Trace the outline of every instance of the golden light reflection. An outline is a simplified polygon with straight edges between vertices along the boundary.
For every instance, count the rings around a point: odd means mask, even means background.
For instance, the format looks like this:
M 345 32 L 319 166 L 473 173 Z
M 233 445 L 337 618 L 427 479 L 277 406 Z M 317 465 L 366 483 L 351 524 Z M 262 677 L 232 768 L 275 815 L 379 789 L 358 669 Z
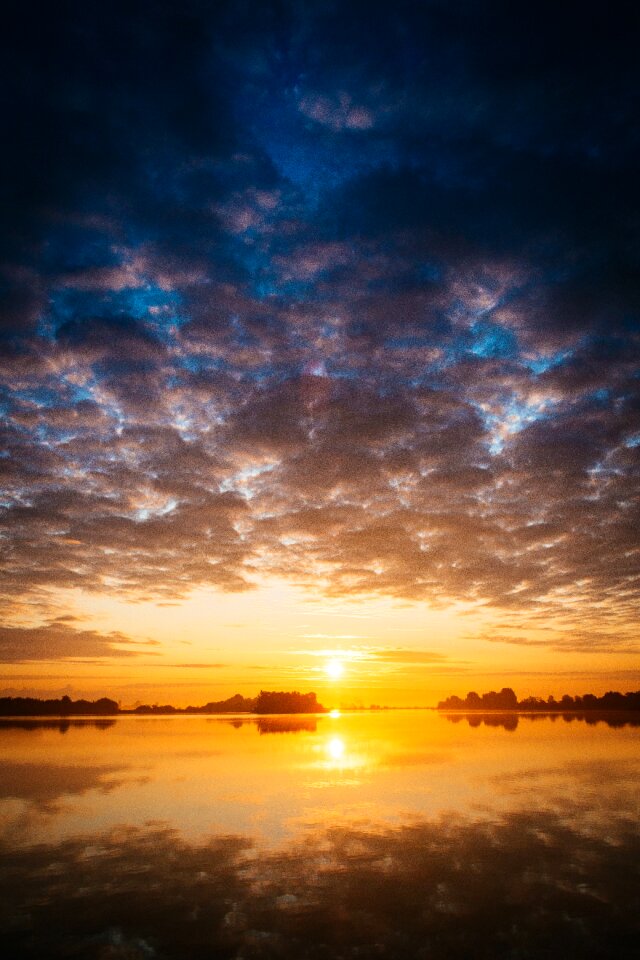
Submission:
M 363 751 L 359 739 L 341 733 L 332 733 L 323 738 L 316 744 L 315 749 L 320 755 L 313 765 L 332 775 L 332 779 L 336 774 L 343 784 L 357 785 L 360 781 L 360 774 L 366 769 L 372 769 L 376 764 L 375 759 L 371 756 L 369 751 Z
M 329 716 L 332 718 L 338 718 L 342 715 L 339 709 L 333 709 L 329 712 Z

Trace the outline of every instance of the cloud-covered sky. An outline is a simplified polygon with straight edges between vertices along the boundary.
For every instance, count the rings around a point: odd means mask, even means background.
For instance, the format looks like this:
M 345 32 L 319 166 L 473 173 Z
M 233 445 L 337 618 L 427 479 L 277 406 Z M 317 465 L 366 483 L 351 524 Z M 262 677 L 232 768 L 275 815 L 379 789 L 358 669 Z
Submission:
M 466 604 L 485 613 L 478 635 L 521 645 L 627 654 L 638 648 L 639 545 L 640 344 L 637 12 L 630 7 L 397 0 L 393 3 L 271 0 L 114 3 L 10 4 L 5 27 L 6 98 L 3 112 L 1 265 L 5 298 L 0 321 L 2 592 L 5 617 L 0 656 L 11 662 L 47 648 L 50 658 L 120 654 L 127 638 L 89 623 L 56 625 L 64 595 L 106 594 L 121 601 L 176 602 L 201 589 L 220 595 L 282 580 L 332 602 L 390 598 L 421 609 Z

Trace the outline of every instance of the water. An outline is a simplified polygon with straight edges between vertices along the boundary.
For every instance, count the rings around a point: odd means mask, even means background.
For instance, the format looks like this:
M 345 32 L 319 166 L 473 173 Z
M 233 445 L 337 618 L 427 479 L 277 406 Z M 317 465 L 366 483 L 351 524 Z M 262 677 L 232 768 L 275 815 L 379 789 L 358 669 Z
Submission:
M 121 717 L 113 721 L 0 721 L 0 918 L 5 954 L 24 957 L 159 958 L 458 958 L 622 957 L 635 952 L 640 931 L 640 727 L 620 718 L 616 725 L 543 717 L 511 717 L 449 717 L 428 711 L 384 711 L 331 717 L 233 718 L 182 717 L 162 718 Z

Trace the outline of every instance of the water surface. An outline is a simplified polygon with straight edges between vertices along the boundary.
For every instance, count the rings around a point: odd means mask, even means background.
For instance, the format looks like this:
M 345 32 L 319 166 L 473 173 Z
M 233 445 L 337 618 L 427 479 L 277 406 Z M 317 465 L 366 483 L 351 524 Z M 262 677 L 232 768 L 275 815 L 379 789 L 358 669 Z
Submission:
M 0 823 L 2 830 L 2 927 L 8 948 L 23 957 L 383 957 L 619 957 L 632 950 L 640 913 L 640 728 L 622 719 L 589 723 L 555 717 L 447 716 L 428 711 L 385 711 L 320 717 L 122 717 L 112 721 L 6 721 L 0 724 Z

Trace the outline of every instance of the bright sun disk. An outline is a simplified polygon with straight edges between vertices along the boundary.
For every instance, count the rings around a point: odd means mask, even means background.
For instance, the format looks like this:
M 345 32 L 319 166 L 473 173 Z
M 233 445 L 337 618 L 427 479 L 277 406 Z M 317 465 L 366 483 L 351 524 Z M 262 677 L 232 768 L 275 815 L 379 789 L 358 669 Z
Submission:
M 325 671 L 331 679 L 338 679 L 344 674 L 344 665 L 340 660 L 332 659 L 325 664 Z

